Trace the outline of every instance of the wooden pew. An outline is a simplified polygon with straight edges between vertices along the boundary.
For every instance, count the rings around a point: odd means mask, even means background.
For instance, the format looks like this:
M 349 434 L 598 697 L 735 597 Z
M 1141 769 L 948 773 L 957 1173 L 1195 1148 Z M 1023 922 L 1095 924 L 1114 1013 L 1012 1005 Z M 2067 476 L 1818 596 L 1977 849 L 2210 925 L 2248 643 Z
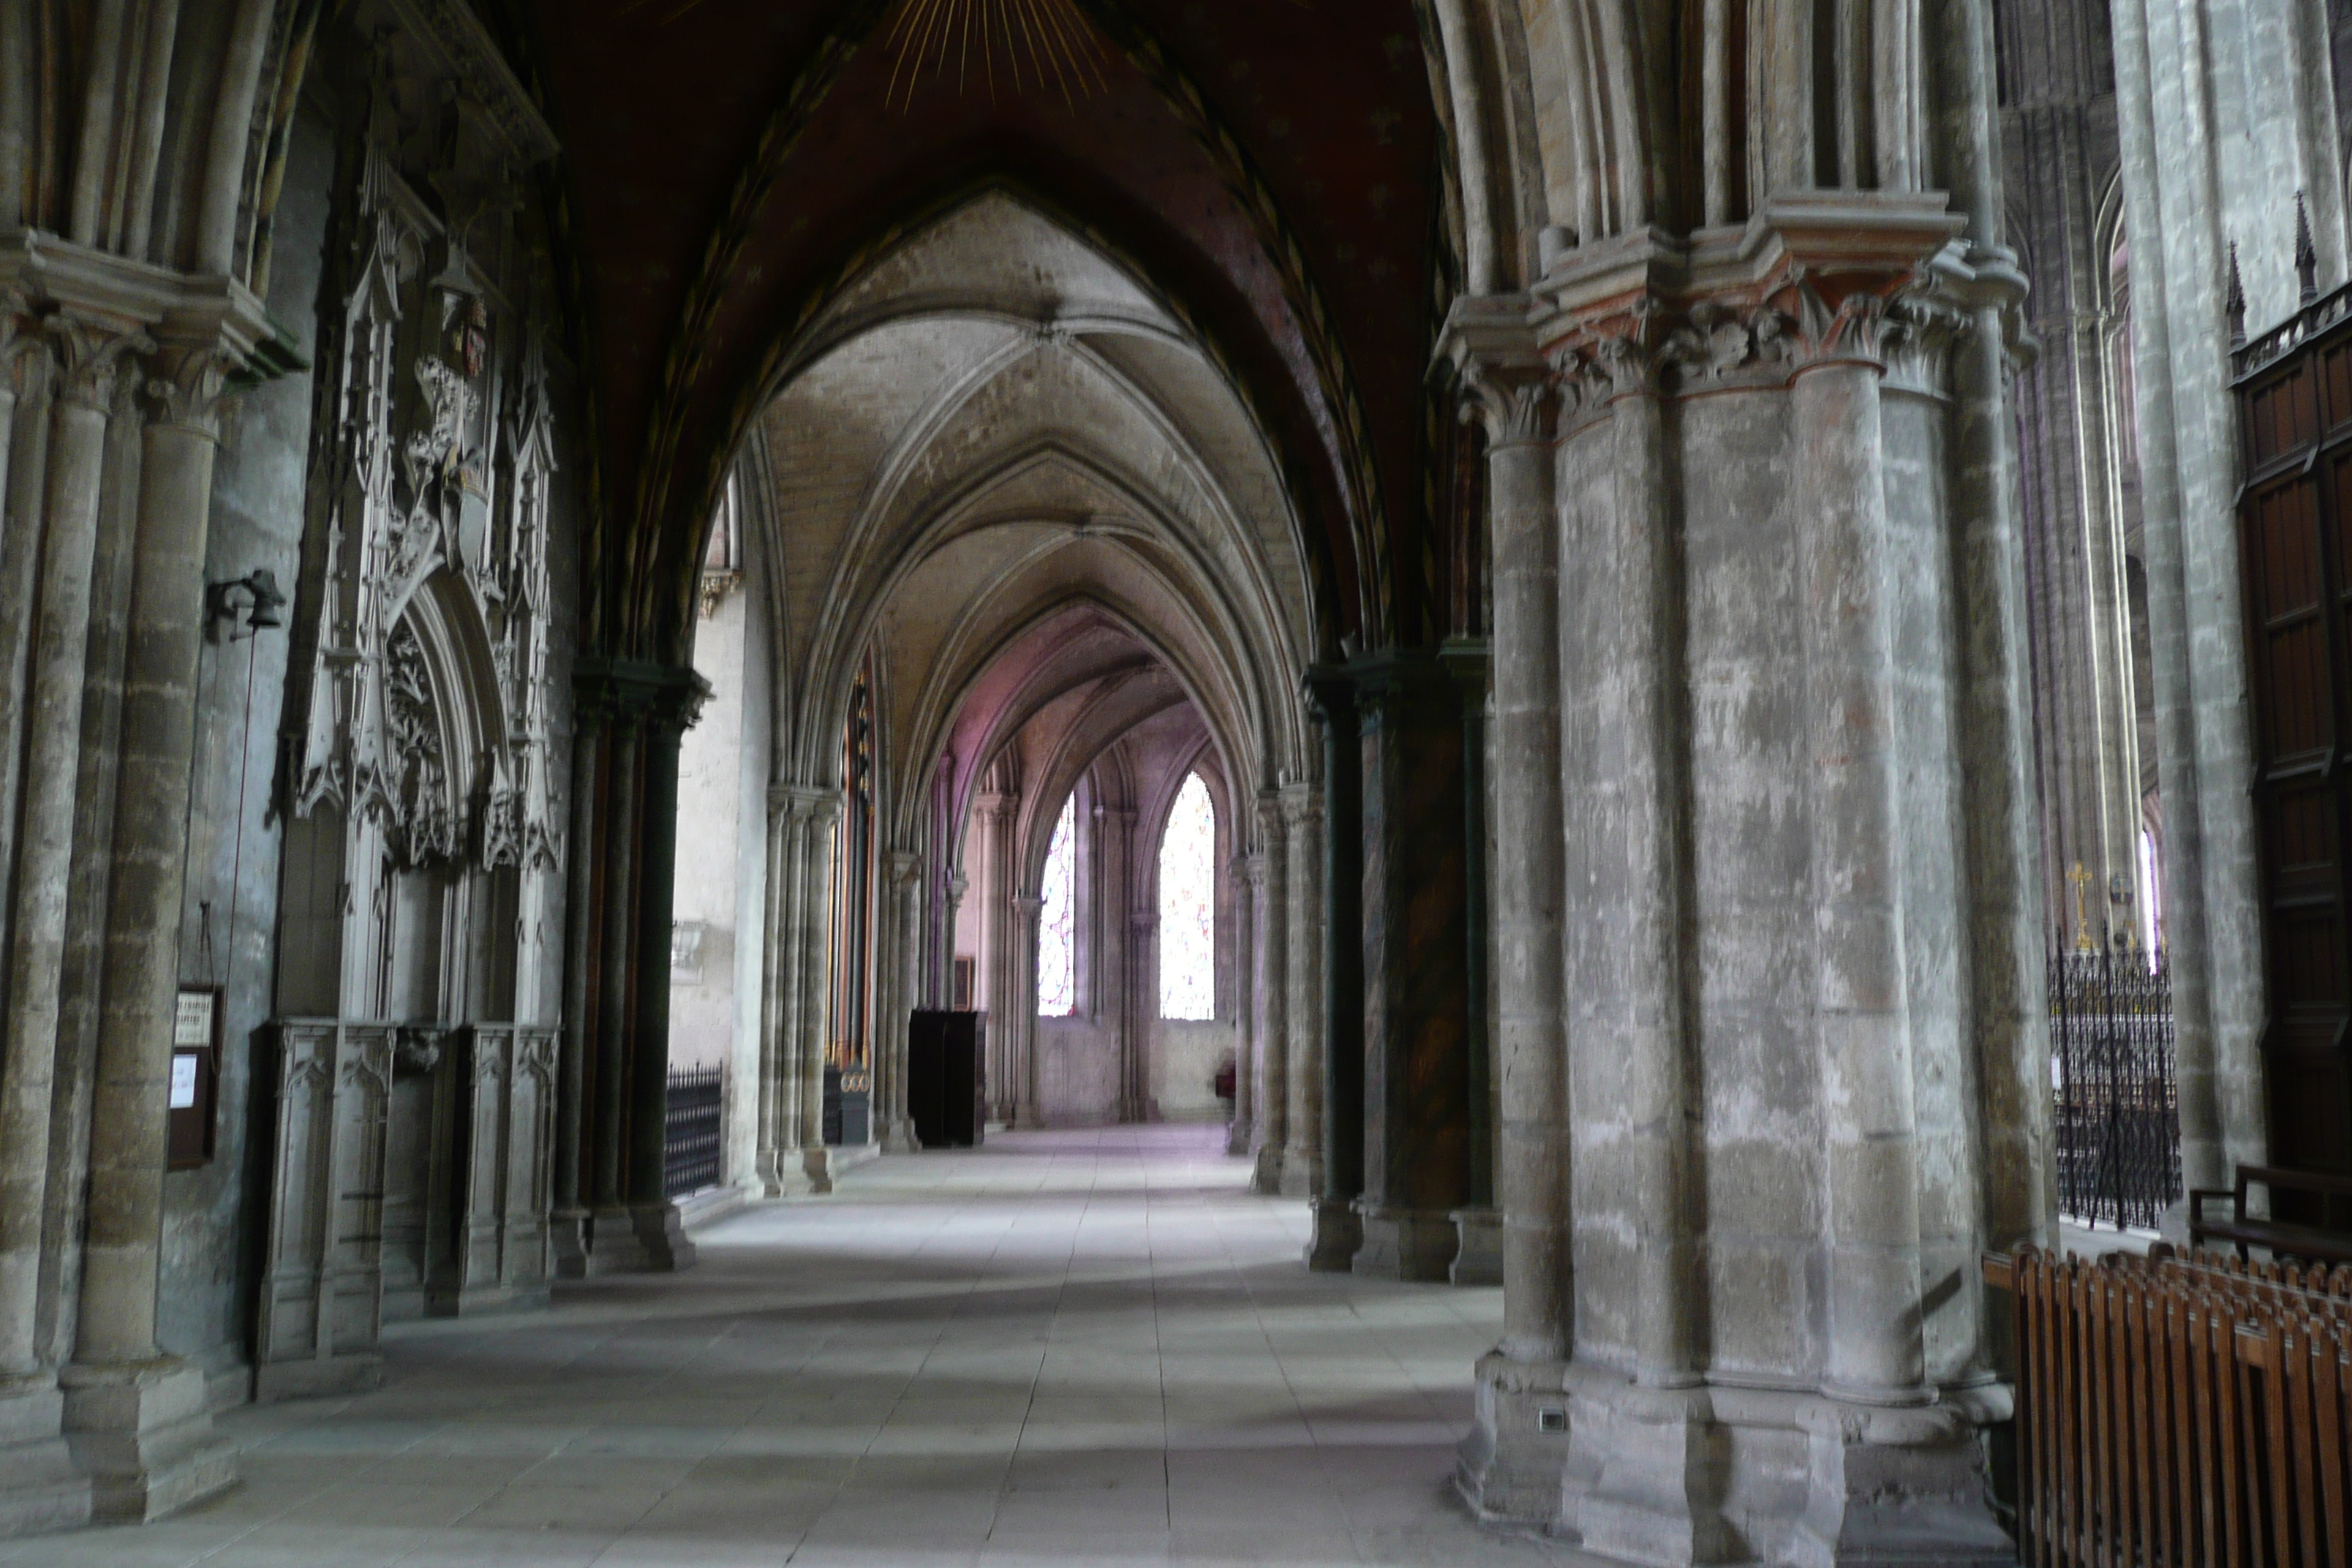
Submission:
M 2202 1247 L 2215 1243 L 2234 1244 L 2242 1259 L 2250 1246 L 2261 1246 L 2281 1254 L 2331 1263 L 2352 1263 L 2352 1233 L 2284 1220 L 2252 1218 L 2248 1209 L 2248 1188 L 2255 1184 L 2269 1189 L 2274 1208 L 2281 1194 L 2303 1194 L 2321 1198 L 2352 1198 L 2352 1177 L 2241 1164 L 2236 1170 L 2234 1190 L 2203 1189 L 2189 1192 L 2189 1233 L 2192 1246 Z M 2234 1210 L 2229 1218 L 2207 1218 L 2204 1206 L 2207 1200 L 2231 1199 Z

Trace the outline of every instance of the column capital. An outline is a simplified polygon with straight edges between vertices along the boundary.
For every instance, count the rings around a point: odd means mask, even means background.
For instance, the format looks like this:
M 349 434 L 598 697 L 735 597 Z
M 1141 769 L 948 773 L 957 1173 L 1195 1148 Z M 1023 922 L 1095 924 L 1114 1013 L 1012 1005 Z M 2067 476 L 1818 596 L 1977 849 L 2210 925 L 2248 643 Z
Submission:
M 708 680 L 690 668 L 638 660 L 583 655 L 574 666 L 575 710 L 583 727 L 592 723 L 625 727 L 640 723 L 679 733 L 698 723 L 702 706 L 712 693 Z
M 1015 911 L 1025 919 L 1034 921 L 1042 912 L 1045 900 L 1041 897 L 1026 895 L 1014 896 L 1011 901 Z
M 788 822 L 816 822 L 828 825 L 843 809 L 842 795 L 839 789 L 794 784 L 772 784 L 769 791 L 769 806 L 772 816 L 778 816 Z
M 969 892 L 971 880 L 960 870 L 949 879 L 946 885 L 949 903 L 952 906 L 960 904 Z
M 908 886 L 919 882 L 923 863 L 921 855 L 909 851 L 890 851 L 884 858 L 884 868 L 888 879 L 894 885 Z
M 1463 296 L 1455 300 L 1441 332 L 1440 352 L 1451 360 L 1461 377 L 1465 395 L 1459 414 L 1465 423 L 1476 419 L 1485 423 L 1491 450 L 1547 445 L 1552 437 L 1558 379 L 1538 347 L 1535 327 L 1536 302 L 1529 295 Z

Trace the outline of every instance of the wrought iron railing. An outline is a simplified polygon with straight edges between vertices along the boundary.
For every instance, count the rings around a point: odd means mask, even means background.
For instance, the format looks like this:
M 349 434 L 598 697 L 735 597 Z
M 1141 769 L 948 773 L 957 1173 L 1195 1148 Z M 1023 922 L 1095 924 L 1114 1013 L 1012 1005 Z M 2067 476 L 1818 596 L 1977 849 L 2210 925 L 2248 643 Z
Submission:
M 723 1074 L 719 1068 L 672 1071 L 667 1080 L 665 1139 L 665 1194 L 674 1199 L 717 1184 L 720 1179 Z
M 2047 970 L 2060 1210 L 2078 1224 L 2154 1229 L 2167 1208 L 2182 1195 L 2174 1032 L 2168 970 L 2138 951 L 2076 951 L 2052 954 Z

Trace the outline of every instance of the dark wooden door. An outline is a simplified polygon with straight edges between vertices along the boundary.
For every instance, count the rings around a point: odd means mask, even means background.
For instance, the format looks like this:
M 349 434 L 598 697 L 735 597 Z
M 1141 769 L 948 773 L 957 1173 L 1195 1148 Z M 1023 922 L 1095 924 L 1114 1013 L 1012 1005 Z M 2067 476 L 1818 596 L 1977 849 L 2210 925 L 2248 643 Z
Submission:
M 2303 1170 L 2352 1172 L 2352 1068 L 2347 1065 L 2347 1002 L 2352 1002 L 2352 922 L 2347 922 L 2347 835 L 2352 817 L 2352 321 L 2336 309 L 2340 296 L 2304 312 L 2301 330 L 2284 330 L 2240 352 L 2237 388 L 2245 478 L 2239 510 L 2255 742 L 2255 793 L 2263 905 L 2268 1016 L 2263 1039 L 2272 1163 Z

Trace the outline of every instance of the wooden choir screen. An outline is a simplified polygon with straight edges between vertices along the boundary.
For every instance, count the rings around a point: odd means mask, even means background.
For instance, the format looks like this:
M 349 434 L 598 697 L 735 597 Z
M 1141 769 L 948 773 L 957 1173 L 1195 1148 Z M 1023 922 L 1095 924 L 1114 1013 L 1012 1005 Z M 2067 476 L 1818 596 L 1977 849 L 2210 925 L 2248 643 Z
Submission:
M 2018 1531 L 2021 1560 L 2032 1568 L 2313 1568 L 2352 1563 L 2352 1268 L 2311 1272 L 2161 1247 L 2150 1258 L 2116 1254 L 2096 1261 L 2031 1249 L 1984 1259 L 1987 1283 L 2011 1293 L 2016 1313 Z
M 2245 478 L 2239 515 L 2255 762 L 2254 783 L 2266 962 L 2267 1021 L 2262 1044 L 2266 1078 L 2271 1163 L 2296 1169 L 2352 1173 L 2352 1066 L 2347 1066 L 2347 1017 L 2352 1015 L 2352 924 L 2347 924 L 2347 827 L 2352 827 L 2352 289 L 2313 302 L 2282 328 L 2237 351 L 2233 361 Z M 2352 1215 L 2293 1215 L 2315 1223 L 2352 1223 Z

